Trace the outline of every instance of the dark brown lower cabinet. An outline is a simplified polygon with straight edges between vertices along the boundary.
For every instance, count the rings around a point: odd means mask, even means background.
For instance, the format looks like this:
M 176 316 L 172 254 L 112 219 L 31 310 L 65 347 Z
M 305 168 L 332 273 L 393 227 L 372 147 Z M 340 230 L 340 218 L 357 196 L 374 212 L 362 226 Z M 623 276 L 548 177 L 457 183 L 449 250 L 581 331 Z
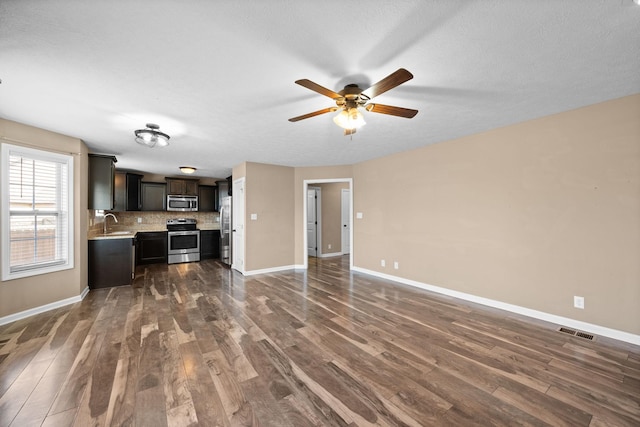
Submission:
M 89 285 L 90 289 L 129 285 L 132 279 L 133 257 L 133 239 L 129 238 L 117 239 L 89 240 L 88 255 L 89 263 L 88 267 L 89 273 Z
M 167 263 L 167 249 L 168 239 L 167 232 L 138 232 L 136 235 L 136 265 L 140 265 L 158 263 Z
M 220 257 L 220 245 L 219 247 L 220 231 L 218 230 L 201 230 L 200 235 L 200 259 L 215 259 Z

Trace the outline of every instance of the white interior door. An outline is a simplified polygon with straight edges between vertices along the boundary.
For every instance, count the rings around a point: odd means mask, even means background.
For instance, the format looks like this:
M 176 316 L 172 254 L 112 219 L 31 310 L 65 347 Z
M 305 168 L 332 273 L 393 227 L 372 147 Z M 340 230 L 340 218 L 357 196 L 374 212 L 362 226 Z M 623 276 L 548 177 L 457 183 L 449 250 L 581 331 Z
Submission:
M 351 204 L 350 189 L 342 189 L 341 198 L 341 213 L 342 231 L 341 238 L 342 254 L 349 254 L 351 251 Z
M 307 192 L 307 240 L 308 256 L 312 256 L 316 257 L 318 254 L 317 223 L 317 188 L 313 187 L 308 187 Z
M 245 271 L 245 249 L 244 245 L 245 241 L 244 237 L 245 221 L 245 192 L 244 186 L 245 182 L 244 178 L 232 182 L 232 199 L 233 203 L 232 214 L 233 219 L 232 224 L 232 237 L 233 241 L 232 248 L 232 263 L 231 267 L 244 274 Z

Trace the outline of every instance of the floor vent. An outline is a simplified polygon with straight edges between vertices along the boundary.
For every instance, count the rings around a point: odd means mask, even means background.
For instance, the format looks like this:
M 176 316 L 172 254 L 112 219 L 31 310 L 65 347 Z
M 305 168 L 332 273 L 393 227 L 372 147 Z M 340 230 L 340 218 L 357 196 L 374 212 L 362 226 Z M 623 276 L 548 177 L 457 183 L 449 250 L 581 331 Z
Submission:
M 594 335 L 582 332 L 578 332 L 577 331 L 576 336 L 590 340 L 592 340 L 594 339 Z
M 557 330 L 560 332 L 579 337 L 584 338 L 590 340 L 594 340 L 595 336 L 593 334 L 589 334 L 587 333 L 574 330 L 565 327 L 561 327 Z

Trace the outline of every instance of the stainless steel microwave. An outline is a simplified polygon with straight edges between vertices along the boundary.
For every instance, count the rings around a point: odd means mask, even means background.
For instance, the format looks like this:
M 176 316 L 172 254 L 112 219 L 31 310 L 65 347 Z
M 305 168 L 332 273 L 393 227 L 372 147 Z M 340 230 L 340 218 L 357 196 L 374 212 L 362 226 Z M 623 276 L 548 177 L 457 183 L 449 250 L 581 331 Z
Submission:
M 198 211 L 198 196 L 178 195 L 167 195 L 167 211 L 172 211 L 189 212 Z

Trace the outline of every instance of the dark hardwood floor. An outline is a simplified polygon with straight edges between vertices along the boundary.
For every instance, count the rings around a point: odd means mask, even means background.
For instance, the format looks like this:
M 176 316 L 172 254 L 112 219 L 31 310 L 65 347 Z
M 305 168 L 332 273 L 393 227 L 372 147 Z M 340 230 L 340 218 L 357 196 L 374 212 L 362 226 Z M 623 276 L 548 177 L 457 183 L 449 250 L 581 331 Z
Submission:
M 0 426 L 189 426 L 364 426 L 495 425 L 640 426 L 640 347 L 600 337 L 592 341 L 557 331 L 554 325 L 411 288 L 348 270 L 348 257 L 310 261 L 309 270 L 245 277 L 210 259 L 199 263 L 138 267 L 135 286 L 93 290 L 82 302 L 0 327 Z

